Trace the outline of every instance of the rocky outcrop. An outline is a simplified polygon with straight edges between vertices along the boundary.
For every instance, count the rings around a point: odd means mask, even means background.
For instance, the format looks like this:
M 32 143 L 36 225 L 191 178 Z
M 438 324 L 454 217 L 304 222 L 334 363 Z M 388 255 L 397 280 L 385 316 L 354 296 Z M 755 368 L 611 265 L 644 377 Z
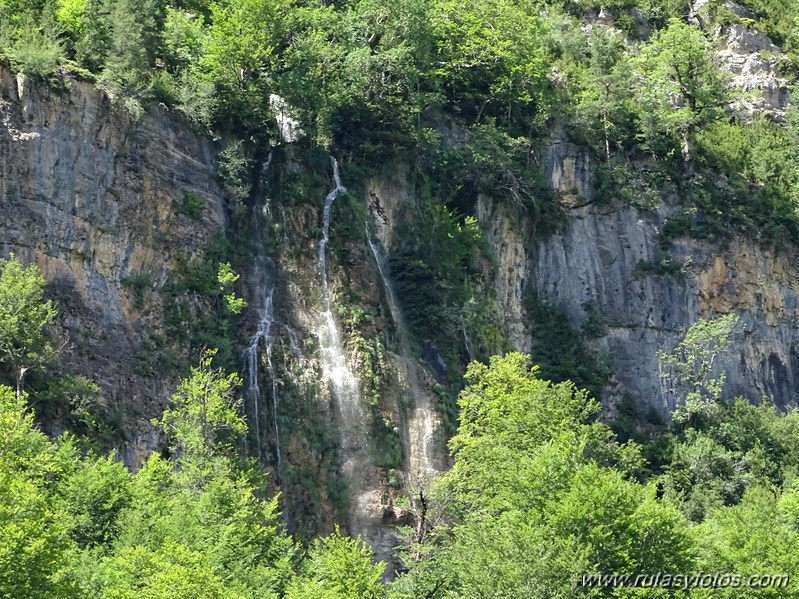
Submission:
M 529 249 L 533 233 L 525 219 L 518 216 L 512 207 L 492 201 L 490 198 L 481 195 L 478 199 L 476 210 L 476 217 L 481 226 L 482 233 L 486 242 L 492 249 L 493 260 L 485 263 L 483 273 L 496 299 L 498 312 L 505 324 L 509 343 L 519 351 L 530 352 L 531 343 L 524 306 L 525 296 L 529 289 L 532 272 Z
M 163 330 L 163 307 L 158 292 L 173 274 L 179 254 L 190 258 L 201 254 L 225 228 L 222 192 L 215 180 L 215 153 L 210 143 L 194 133 L 186 121 L 158 108 L 137 120 L 89 83 L 66 78 L 56 87 L 35 83 L 0 67 L 0 249 L 5 257 L 14 252 L 25 262 L 37 262 L 49 283 L 48 293 L 58 301 L 62 333 L 67 343 L 61 355 L 68 370 L 86 375 L 101 386 L 100 402 L 119 417 L 121 455 L 134 466 L 158 440 L 147 422 L 173 390 L 176 376 L 162 369 L 145 342 Z M 188 193 L 202 200 L 204 208 L 200 219 L 177 213 Z M 144 309 L 140 296 L 147 295 Z
M 743 92 L 744 96 L 739 102 L 739 108 L 751 113 L 765 112 L 778 119 L 783 118 L 789 95 L 789 82 L 779 74 L 778 65 L 784 55 L 781 50 L 767 35 L 756 28 L 755 15 L 743 6 L 728 0 L 721 5 L 722 9 L 740 21 L 721 27 L 717 27 L 713 34 L 720 46 L 718 54 L 720 65 L 732 75 L 731 82 L 732 86 Z M 709 31 L 711 20 L 710 16 L 711 6 L 710 0 L 692 0 L 689 4 L 689 22 Z
M 733 24 L 723 31 L 719 32 L 722 42 L 719 58 L 722 66 L 732 74 L 731 84 L 746 95 L 740 105 L 750 112 L 764 112 L 781 119 L 788 104 L 789 92 L 789 85 L 787 80 L 779 75 L 778 64 L 783 55 L 780 49 L 764 34 L 754 29 L 748 28 L 741 24 Z
M 755 402 L 768 395 L 779 407 L 796 403 L 796 385 L 799 381 L 799 269 L 791 256 L 763 248 L 753 241 L 735 239 L 723 244 L 685 238 L 673 243 L 666 254 L 660 248 L 659 233 L 673 209 L 665 202 L 650 211 L 616 204 L 610 198 L 570 209 L 567 226 L 554 234 L 536 239 L 529 249 L 531 265 L 530 285 L 541 298 L 565 306 L 577 326 L 588 317 L 589 308 L 602 316 L 608 332 L 595 342 L 597 348 L 608 353 L 616 373 L 607 390 L 606 402 L 611 405 L 624 394 L 630 394 L 642 410 L 650 406 L 666 417 L 673 407 L 659 377 L 658 350 L 670 351 L 691 324 L 702 318 L 711 318 L 732 312 L 740 316 L 743 324 L 730 349 L 718 362 L 718 370 L 727 373 L 726 397 L 744 396 Z M 559 143 L 549 156 L 559 164 L 581 164 L 585 157 L 577 146 Z M 550 181 L 557 188 L 560 181 L 568 181 L 568 192 L 587 171 L 579 170 Z

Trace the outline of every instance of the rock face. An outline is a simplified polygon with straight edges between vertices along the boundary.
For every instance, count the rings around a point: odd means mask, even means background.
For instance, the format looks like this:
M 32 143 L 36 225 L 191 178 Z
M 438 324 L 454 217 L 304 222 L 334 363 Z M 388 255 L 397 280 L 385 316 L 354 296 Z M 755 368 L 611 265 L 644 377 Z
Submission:
M 780 48 L 774 44 L 768 36 L 755 28 L 749 27 L 742 23 L 755 23 L 754 15 L 746 8 L 734 2 L 727 1 L 722 4 L 723 9 L 738 17 L 741 22 L 718 28 L 712 34 L 720 43 L 718 55 L 720 65 L 732 74 L 732 85 L 748 95 L 740 104 L 740 108 L 752 112 L 765 112 L 778 119 L 783 118 L 789 95 L 789 85 L 787 80 L 778 73 L 778 63 L 784 56 Z M 710 0 L 691 0 L 689 4 L 688 21 L 705 29 L 709 27 Z
M 795 385 L 799 380 L 799 271 L 791 257 L 760 248 L 756 243 L 738 238 L 720 246 L 691 239 L 680 240 L 664 255 L 659 248 L 658 234 L 671 210 L 665 203 L 650 211 L 606 202 L 594 203 L 571 209 L 568 223 L 560 232 L 536 240 L 529 248 L 531 267 L 530 284 L 540 297 L 568 308 L 574 324 L 580 324 L 588 317 L 587 308 L 598 311 L 607 326 L 607 333 L 596 341 L 597 348 L 608 352 L 616 374 L 606 392 L 609 403 L 628 392 L 640 407 L 650 406 L 665 416 L 673 407 L 658 375 L 657 350 L 670 350 L 689 326 L 701 317 L 710 318 L 733 312 L 741 317 L 743 325 L 733 342 L 731 351 L 719 359 L 718 368 L 727 373 L 726 396 L 742 395 L 756 401 L 767 395 L 780 407 L 796 403 Z M 580 147 L 559 143 L 549 156 L 558 164 L 582 164 Z M 561 174 L 550 182 L 557 188 L 561 181 L 568 181 L 566 191 L 573 190 L 575 181 L 589 172 L 581 167 L 572 173 Z M 669 274 L 656 273 L 663 260 L 670 260 Z
M 484 276 L 492 283 L 491 287 L 498 304 L 497 308 L 505 324 L 509 342 L 517 351 L 530 352 L 531 341 L 526 324 L 526 313 L 524 307 L 525 295 L 528 291 L 533 272 L 529 249 L 533 234 L 524 219 L 519 219 L 508 206 L 498 204 L 481 195 L 478 199 L 476 217 L 480 223 L 484 238 L 493 251 L 494 261 L 484 269 Z
M 89 83 L 66 78 L 57 90 L 0 69 L 0 254 L 38 265 L 48 282 L 47 294 L 58 302 L 63 370 L 93 379 L 101 389 L 98 401 L 106 412 L 118 417 L 113 434 L 122 459 L 134 469 L 162 441 L 149 420 L 158 416 L 177 383 L 178 371 L 159 357 L 162 345 L 169 344 L 167 288 L 179 278 L 186 262 L 201 258 L 227 230 L 224 193 L 216 179 L 216 150 L 208 139 L 192 132 L 189 122 L 158 107 L 137 120 Z M 318 266 L 324 202 L 333 184 L 328 159 L 316 164 L 289 143 L 276 152 L 275 165 L 255 188 L 252 208 L 263 211 L 263 232 L 250 238 L 262 247 L 270 275 L 268 291 L 246 262 L 238 265 L 243 274 L 240 292 L 255 306 L 257 293 L 267 291 L 274 306 L 269 355 L 260 354 L 263 398 L 256 421 L 251 404 L 245 406 L 251 425 L 251 442 L 273 467 L 273 481 L 283 489 L 286 524 L 291 528 L 302 519 L 308 532 L 329 532 L 334 522 L 348 523 L 353 532 L 362 533 L 383 559 L 390 560 L 395 542 L 395 524 L 404 516 L 394 502 L 403 472 L 422 462 L 440 470 L 445 466 L 445 440 L 439 437 L 430 390 L 435 382 L 413 358 L 389 286 L 361 227 L 353 228 L 357 210 L 367 211 L 370 198 L 383 197 L 386 203 L 371 220 L 382 247 L 389 247 L 398 212 L 414 200 L 398 179 L 375 182 L 372 196 L 342 195 L 333 205 L 327 256 L 332 315 L 341 331 L 365 418 L 358 439 L 342 443 L 343 418 L 323 375 L 322 348 L 317 333 L 325 310 Z M 258 324 L 256 314 L 245 313 L 238 323 L 242 351 Z M 355 451 L 365 465 L 344 482 L 342 472 Z M 184 366 L 197 358 L 184 351 L 170 360 Z M 390 446 L 377 432 L 404 442 L 404 449 Z M 369 318 L 346 315 L 353 305 L 368 312 Z M 57 433 L 61 426 L 58 414 L 44 423 Z M 187 198 L 203 207 L 186 210 Z M 201 310 L 202 300 L 189 298 Z
M 788 102 L 789 92 L 787 80 L 779 75 L 777 66 L 782 54 L 781 50 L 764 34 L 756 30 L 750 29 L 740 24 L 732 24 L 725 32 L 719 32 L 722 38 L 722 46 L 719 55 L 722 66 L 732 74 L 732 85 L 750 96 L 742 103 L 744 108 L 750 111 L 766 112 L 778 118 L 782 118 Z
M 267 462 L 273 454 L 273 477 L 283 492 L 287 527 L 302 519 L 312 532 L 328 532 L 336 519 L 362 534 L 385 560 L 392 556 L 396 525 L 409 517 L 397 504 L 398 488 L 448 467 L 440 398 L 447 370 L 431 339 L 420 344 L 428 362 L 420 361 L 392 287 L 389 253 L 396 244 L 403 215 L 420 207 L 408 165 L 386 165 L 385 173 L 338 195 L 325 217 L 326 196 L 337 187 L 329 157 L 301 149 L 284 130 L 284 144 L 273 152 L 250 201 L 263 216 L 249 240 L 261 245 L 262 278 L 251 274 L 259 265 L 240 264 L 242 288 L 252 307 L 239 321 L 241 350 L 266 320 L 268 342 L 254 358 L 260 378 L 259 406 L 244 406 L 252 425 L 250 439 Z M 157 108 L 137 121 L 89 84 L 67 79 L 58 91 L 0 71 L 0 253 L 38 264 L 49 283 L 48 292 L 59 304 L 66 369 L 93 378 L 101 388 L 100 403 L 120 417 L 118 446 L 123 459 L 134 468 L 160 441 L 148 419 L 159 415 L 178 378 L 158 353 L 168 329 L 166 290 L 187 260 L 202 257 L 227 228 L 223 190 L 215 180 L 216 154 L 213 145 L 178 116 Z M 658 374 L 657 351 L 670 349 L 696 319 L 736 312 L 744 325 L 718 366 L 727 372 L 727 395 L 769 396 L 780 406 L 794 402 L 799 377 L 799 270 L 791 259 L 739 238 L 720 246 L 683 238 L 664 253 L 658 236 L 674 207 L 667 201 L 647 211 L 595 196 L 592 161 L 584 150 L 564 139 L 555 139 L 542 154 L 548 181 L 564 201 L 569 216 L 558 231 L 538 231 L 516 207 L 480 195 L 473 211 L 492 256 L 476 259 L 487 290 L 485 309 L 495 312 L 512 347 L 527 352 L 533 347 L 525 304 L 528 293 L 566 307 L 574 326 L 597 313 L 604 321 L 607 333 L 591 342 L 608 354 L 616 373 L 605 393 L 608 407 L 626 394 L 666 416 L 673 407 Z M 342 441 L 346 413 L 324 375 L 324 336 L 318 333 L 327 316 L 335 326 L 358 405 L 359 423 L 351 424 L 348 442 Z M 341 481 L 348 460 L 357 465 L 346 484 Z M 341 177 L 347 186 L 349 164 L 341 163 Z M 448 136 L 456 144 L 460 134 L 454 126 Z M 321 261 L 319 250 L 323 238 L 329 244 Z
M 134 467 L 157 440 L 146 419 L 158 415 L 159 404 L 173 391 L 175 377 L 164 374 L 141 344 L 163 328 L 163 310 L 157 292 L 170 278 L 180 253 L 189 258 L 202 253 L 225 228 L 223 195 L 214 178 L 215 153 L 208 142 L 193 134 L 185 121 L 158 110 L 135 122 L 122 108 L 114 108 L 106 96 L 89 83 L 66 79 L 63 89 L 53 89 L 0 69 L 0 247 L 3 257 L 15 252 L 25 263 L 36 262 L 49 282 L 49 293 L 59 301 L 60 320 L 67 343 L 62 353 L 68 368 L 94 379 L 102 388 L 100 402 L 124 420 L 120 453 Z M 198 221 L 176 212 L 188 193 L 202 199 L 205 208 Z M 149 295 L 148 312 L 140 309 L 139 295 Z M 144 362 L 153 366 L 148 372 L 135 366 Z

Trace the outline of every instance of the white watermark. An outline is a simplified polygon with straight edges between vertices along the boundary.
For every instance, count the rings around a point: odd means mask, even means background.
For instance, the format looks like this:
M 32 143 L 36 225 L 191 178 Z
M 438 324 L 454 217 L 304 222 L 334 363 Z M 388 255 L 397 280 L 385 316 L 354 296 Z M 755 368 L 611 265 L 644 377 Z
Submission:
M 746 575 L 730 573 L 707 573 L 702 571 L 691 573 L 667 573 L 659 572 L 652 574 L 583 574 L 581 580 L 581 586 L 592 588 L 616 588 L 621 587 L 678 589 L 687 590 L 691 588 L 786 588 L 790 582 L 790 574 L 760 574 Z

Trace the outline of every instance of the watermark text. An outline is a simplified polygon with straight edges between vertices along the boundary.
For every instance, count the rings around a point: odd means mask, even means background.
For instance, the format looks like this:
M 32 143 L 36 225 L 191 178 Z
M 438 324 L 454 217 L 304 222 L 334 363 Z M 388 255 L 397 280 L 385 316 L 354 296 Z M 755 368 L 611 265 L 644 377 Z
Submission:
M 687 590 L 691 588 L 786 588 L 790 582 L 790 574 L 761 574 L 747 575 L 728 573 L 707 573 L 702 571 L 691 573 L 667 573 L 659 572 L 652 574 L 584 574 L 581 578 L 581 586 L 592 588 L 616 588 L 623 587 L 646 588 L 662 588 Z

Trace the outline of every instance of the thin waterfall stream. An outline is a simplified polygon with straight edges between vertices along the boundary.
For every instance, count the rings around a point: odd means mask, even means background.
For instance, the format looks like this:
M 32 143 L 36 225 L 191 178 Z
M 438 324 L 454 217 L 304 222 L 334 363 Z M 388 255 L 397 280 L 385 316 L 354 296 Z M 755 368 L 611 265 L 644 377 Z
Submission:
M 271 151 L 261 170 L 261 184 L 260 201 L 256 203 L 253 209 L 253 220 L 255 237 L 257 241 L 252 273 L 253 297 L 252 303 L 258 315 L 258 326 L 242 356 L 246 372 L 246 398 L 252 407 L 257 453 L 260 460 L 264 460 L 264 441 L 261 428 L 261 405 L 263 398 L 260 386 L 260 358 L 262 346 L 266 355 L 267 372 L 270 382 L 271 408 L 271 423 L 274 435 L 276 470 L 279 480 L 282 464 L 280 433 L 278 419 L 279 396 L 276 371 L 273 358 L 273 352 L 275 340 L 273 329 L 275 324 L 274 311 L 275 279 L 273 266 L 265 250 L 266 245 L 264 221 L 270 217 L 270 201 L 268 195 L 268 175 L 272 159 Z
M 369 492 L 370 478 L 373 468 L 369 454 L 368 445 L 370 433 L 357 379 L 350 367 L 334 312 L 334 304 L 330 289 L 327 251 L 330 239 L 330 230 L 334 201 L 347 190 L 342 184 L 337 161 L 331 156 L 334 187 L 326 197 L 323 212 L 323 234 L 319 244 L 318 267 L 323 295 L 323 306 L 318 333 L 320 348 L 320 363 L 324 379 L 329 385 L 338 415 L 338 427 L 341 438 L 342 472 L 352 487 L 350 502 L 350 532 L 363 534 L 367 525 L 364 519 L 362 502 Z
M 346 192 L 346 188 L 342 185 L 337 161 L 331 156 L 331 163 L 333 168 L 334 188 L 326 197 L 323 212 L 323 236 L 319 244 L 319 266 L 324 306 L 322 330 L 320 332 L 320 342 L 322 353 L 322 366 L 326 376 L 333 386 L 334 394 L 341 405 L 343 417 L 350 412 L 357 412 L 359 408 L 358 404 L 356 380 L 348 365 L 347 358 L 333 311 L 333 304 L 330 291 L 327 261 L 327 252 L 333 203 L 339 195 Z
M 386 298 L 391 316 L 397 331 L 400 353 L 400 361 L 413 401 L 412 411 L 409 423 L 408 439 L 409 443 L 408 451 L 409 473 L 412 477 L 427 478 L 439 470 L 435 466 L 435 441 L 440 422 L 435 413 L 429 394 L 425 392 L 419 380 L 418 366 L 413 355 L 407 329 L 395 294 L 388 275 L 388 271 L 379 242 L 374 238 L 367 224 L 366 231 L 366 239 L 372 253 L 382 281 Z

